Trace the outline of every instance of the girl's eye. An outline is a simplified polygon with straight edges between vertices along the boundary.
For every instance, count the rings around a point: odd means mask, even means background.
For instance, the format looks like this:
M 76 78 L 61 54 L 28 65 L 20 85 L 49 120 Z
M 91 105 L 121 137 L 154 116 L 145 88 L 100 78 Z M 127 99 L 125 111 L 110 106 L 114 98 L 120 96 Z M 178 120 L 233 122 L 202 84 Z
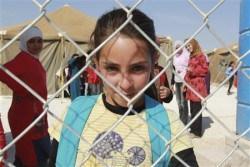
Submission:
M 113 66 L 106 66 L 105 69 L 109 72 L 117 72 L 119 69 L 117 67 Z
M 131 68 L 131 72 L 136 72 L 134 73 L 142 72 L 146 70 L 146 67 L 142 65 L 136 65 Z

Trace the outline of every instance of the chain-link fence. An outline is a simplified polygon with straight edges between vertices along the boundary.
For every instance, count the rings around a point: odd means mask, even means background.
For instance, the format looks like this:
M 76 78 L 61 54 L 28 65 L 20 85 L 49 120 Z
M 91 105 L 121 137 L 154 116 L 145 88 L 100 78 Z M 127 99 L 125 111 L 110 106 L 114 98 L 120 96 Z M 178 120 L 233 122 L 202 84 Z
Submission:
M 248 51 L 240 56 L 231 48 L 226 45 L 223 39 L 213 28 L 209 23 L 211 15 L 223 5 L 224 1 L 220 1 L 207 12 L 202 11 L 196 4 L 194 1 L 188 0 L 187 1 L 191 8 L 196 11 L 202 20 L 198 28 L 193 30 L 193 32 L 180 48 L 172 52 L 169 46 L 172 46 L 171 39 L 166 38 L 165 44 L 166 46 L 160 47 L 146 35 L 142 32 L 140 28 L 135 24 L 131 20 L 133 16 L 131 12 L 145 1 L 141 0 L 135 1 L 129 10 L 125 6 L 120 0 L 114 0 L 118 7 L 122 8 L 127 14 L 127 20 L 107 39 L 89 54 L 86 53 L 86 49 L 88 42 L 87 40 L 83 43 L 72 37 L 63 29 L 54 22 L 47 14 L 46 8 L 54 1 L 48 0 L 41 3 L 35 0 L 31 1 L 37 6 L 40 13 L 37 17 L 14 37 L 10 39 L 7 43 L 2 43 L 0 50 L 1 56 L 3 56 L 4 51 L 17 41 L 20 36 L 32 26 L 37 24 L 41 19 L 45 19 L 49 26 L 57 32 L 61 36 L 60 40 L 63 44 L 61 49 L 68 47 L 69 43 L 74 49 L 72 52 L 78 52 L 86 57 L 86 63 L 82 69 L 76 73 L 73 77 L 60 87 L 47 99 L 42 98 L 37 92 L 33 90 L 21 80 L 14 75 L 1 64 L 0 68 L 4 71 L 26 89 L 43 104 L 43 112 L 21 133 L 4 147 L 1 151 L 1 156 L 8 150 L 29 131 L 47 114 L 48 114 L 52 122 L 59 122 L 63 124 L 63 120 L 55 113 L 54 108 L 50 106 L 56 98 L 61 95 L 68 85 L 83 73 L 88 67 L 92 68 L 101 79 L 128 102 L 129 109 L 116 121 L 112 122 L 111 126 L 92 144 L 88 143 L 86 139 L 65 124 L 65 126 L 72 131 L 83 142 L 90 148 L 88 154 L 93 154 L 93 147 L 100 144 L 104 140 L 110 137 L 110 135 L 116 127 L 122 124 L 127 115 L 133 108 L 133 104 L 142 93 L 151 85 L 164 73 L 169 70 L 179 77 L 179 75 L 171 66 L 172 60 L 175 54 L 189 43 L 192 38 L 197 38 L 200 32 L 206 29 L 215 39 L 220 45 L 220 46 L 225 48 L 232 58 L 229 58 L 235 60 L 237 65 L 231 74 L 222 81 L 217 83 L 213 88 L 210 94 L 206 97 L 201 96 L 190 84 L 183 80 L 186 86 L 194 92 L 202 101 L 202 108 L 196 116 L 181 130 L 171 138 L 171 140 L 164 139 L 166 147 L 166 150 L 152 166 L 157 166 L 157 164 L 169 150 L 168 146 L 174 143 L 180 136 L 184 134 L 198 117 L 199 115 L 203 114 L 209 117 L 214 122 L 222 127 L 223 131 L 232 139 L 232 145 L 227 147 L 227 151 L 216 162 L 215 166 L 230 166 L 229 160 L 235 160 L 234 156 L 238 158 L 238 152 L 242 155 L 243 159 L 241 159 L 242 162 L 249 159 L 249 154 L 246 150 L 246 145 L 241 145 L 242 138 L 248 133 L 249 129 L 240 134 L 236 134 L 232 128 L 225 124 L 222 118 L 212 111 L 208 104 L 217 98 L 218 93 L 225 85 L 232 76 L 235 75 L 242 65 L 242 59 L 250 55 Z M 161 56 L 161 62 L 165 65 L 163 69 L 147 86 L 131 99 L 128 98 L 124 95 L 101 74 L 101 73 L 91 66 L 91 61 L 95 54 L 121 30 L 126 24 L 131 24 L 154 46 Z M 103 166 L 119 166 L 119 161 L 121 167 L 125 165 L 120 162 L 123 161 L 127 161 L 128 157 L 123 154 L 120 155 L 120 160 L 109 163 L 102 159 L 98 159 Z M 199 161 L 200 156 L 198 155 L 203 153 L 197 145 L 194 149 Z M 172 152 L 172 156 L 179 160 L 185 167 L 189 165 Z M 13 166 L 12 162 L 8 162 L 7 158 L 2 161 L 8 166 Z M 164 138 L 154 127 L 149 127 L 154 130 L 156 134 Z M 217 141 L 217 145 L 222 145 L 226 147 L 225 141 L 221 142 Z M 71 54 L 62 52 L 63 58 L 56 61 L 61 61 L 65 56 Z M 137 115 L 142 121 L 146 125 L 146 119 Z M 212 164 L 202 162 L 201 166 L 209 166 Z M 220 63 L 225 69 L 225 62 L 221 61 Z M 210 158 L 209 151 L 206 152 L 206 157 Z M 84 159 L 80 164 L 84 166 L 86 159 Z M 64 68 L 65 64 L 61 62 L 60 67 Z M 214 80 L 218 79 L 217 73 L 212 75 L 216 76 Z M 168 53 L 161 48 L 168 48 Z M 4 33 L 1 33 L 1 39 L 3 39 Z M 216 73 L 220 71 L 213 71 L 213 73 Z M 216 157 L 211 154 L 211 158 Z M 131 133 L 136 133 L 138 132 L 131 131 Z M 236 107 L 231 109 L 231 110 L 235 110 Z M 60 108 L 61 111 L 66 109 Z M 207 141 L 208 145 L 212 144 Z M 228 104 L 220 104 L 224 106 Z M 206 142 L 201 144 L 206 145 Z

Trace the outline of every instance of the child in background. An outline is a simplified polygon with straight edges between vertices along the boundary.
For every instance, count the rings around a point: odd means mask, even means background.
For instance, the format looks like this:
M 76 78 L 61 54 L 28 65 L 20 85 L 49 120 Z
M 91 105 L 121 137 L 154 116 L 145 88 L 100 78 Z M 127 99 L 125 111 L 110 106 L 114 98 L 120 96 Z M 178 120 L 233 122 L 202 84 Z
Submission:
M 235 67 L 233 66 L 235 66 L 234 61 L 230 61 L 230 62 L 227 68 L 226 69 L 225 73 L 227 78 L 228 77 L 229 77 L 233 71 Z M 229 83 L 228 88 L 227 95 L 230 95 L 232 93 L 231 90 L 233 83 L 234 79 L 234 75 L 233 75 L 229 78 L 228 83 Z
M 84 95 L 85 95 L 85 89 L 86 75 L 86 71 L 85 71 L 72 81 L 69 86 L 70 96 L 72 101 L 79 96 Z M 74 77 L 75 74 L 77 74 L 77 72 L 81 70 L 81 68 L 85 65 L 86 61 L 86 60 L 85 56 L 79 56 L 81 55 L 74 53 L 71 58 L 68 62 L 69 75 L 69 79 L 73 77 Z
M 101 93 L 101 83 L 100 79 L 97 74 L 96 74 L 92 68 L 88 67 L 87 66 L 86 73 L 87 77 L 88 89 L 88 95 L 97 95 Z M 92 63 L 92 65 L 95 69 L 96 67 L 95 63 Z M 88 53 L 89 54 L 90 54 L 92 50 L 90 50 L 86 52 Z
M 170 103 L 173 97 L 173 94 L 171 90 L 169 85 L 168 80 L 166 73 L 165 71 L 156 81 L 155 84 L 156 87 L 158 100 L 161 102 Z M 158 61 L 160 56 L 160 53 L 156 52 L 154 56 L 154 64 L 155 62 L 154 71 L 154 76 L 157 76 L 163 69 L 163 67 L 159 65 Z M 159 46 L 160 46 L 160 39 L 158 38 L 157 37 L 156 41 Z

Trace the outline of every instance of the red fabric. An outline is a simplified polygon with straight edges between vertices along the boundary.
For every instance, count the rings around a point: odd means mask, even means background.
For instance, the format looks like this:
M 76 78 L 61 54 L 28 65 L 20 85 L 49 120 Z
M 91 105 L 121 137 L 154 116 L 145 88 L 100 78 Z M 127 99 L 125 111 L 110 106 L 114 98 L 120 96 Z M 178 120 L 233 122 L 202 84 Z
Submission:
M 14 138 L 24 130 L 43 110 L 42 103 L 38 100 L 30 93 L 4 72 L 0 69 L 0 81 L 4 82 L 13 92 L 13 98 L 11 106 L 8 113 L 9 124 L 11 129 L 12 135 Z M 41 96 L 45 99 L 47 98 L 46 76 L 46 72 L 43 67 L 39 60 L 25 52 L 20 52 L 13 60 L 9 62 L 4 65 L 5 67 L 28 85 Z M 25 166 L 36 166 L 36 159 L 33 146 L 30 143 L 34 140 L 41 138 L 48 134 L 48 130 L 47 115 L 41 121 L 43 126 L 38 128 L 34 127 L 16 143 L 16 154 L 21 160 Z M 20 158 L 25 158 L 24 160 Z
M 205 80 L 205 76 L 207 75 L 208 71 L 208 64 L 206 60 L 206 58 L 202 53 L 201 55 L 191 56 L 190 57 L 188 65 L 188 70 L 185 76 L 185 81 L 191 85 L 193 89 L 197 91 L 202 97 L 206 97 L 207 96 L 207 92 Z M 186 97 L 187 100 L 192 100 L 190 101 L 198 102 L 202 100 L 190 89 L 187 88 Z
M 4 130 L 2 125 L 1 118 L 0 120 L 0 148 L 2 149 L 6 146 L 6 142 Z M 3 163 L 0 162 L 0 167 L 3 167 L 4 166 Z M 4 155 L 4 159 L 8 158 L 6 156 L 6 152 Z
M 236 88 L 237 88 L 238 82 L 238 78 L 236 74 L 234 77 L 234 83 L 233 83 Z
M 95 70 L 90 69 L 92 68 L 88 68 L 86 69 L 87 73 L 87 78 L 89 79 L 87 79 L 89 84 L 99 84 L 100 80 L 98 76 L 94 71 Z
M 168 84 L 167 76 L 165 72 L 160 76 L 160 78 L 156 80 L 155 84 L 158 89 L 160 86 L 164 86 L 169 87 Z M 163 67 L 162 67 L 157 64 L 156 64 L 154 68 L 154 76 L 158 75 L 163 69 Z
M 160 102 L 164 102 L 169 103 L 172 99 L 173 96 L 172 93 L 164 99 L 162 99 L 159 97 L 160 87 L 163 86 L 169 88 L 168 79 L 166 73 L 164 72 L 155 82 L 156 90 L 157 88 L 158 99 Z M 157 64 L 155 64 L 154 71 L 154 77 L 156 77 L 163 69 L 163 67 L 162 67 Z

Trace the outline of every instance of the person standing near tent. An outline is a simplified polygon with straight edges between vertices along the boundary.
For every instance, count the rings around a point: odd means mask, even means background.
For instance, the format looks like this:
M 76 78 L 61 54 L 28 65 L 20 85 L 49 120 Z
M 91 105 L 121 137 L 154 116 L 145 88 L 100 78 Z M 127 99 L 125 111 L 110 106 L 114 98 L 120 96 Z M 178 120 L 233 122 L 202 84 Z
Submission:
M 205 75 L 205 80 L 207 91 L 208 96 L 210 93 L 210 87 L 211 77 L 211 73 L 209 67 L 210 64 L 208 55 L 205 53 L 203 54 L 205 55 L 208 66 L 208 72 L 206 76 Z
M 44 68 L 38 58 L 43 46 L 42 33 L 38 27 L 32 26 L 20 36 L 20 46 L 21 52 L 12 60 L 3 65 L 4 69 L 6 69 L 12 73 L 30 87 L 44 99 L 47 100 L 46 72 Z M 43 112 L 43 104 L 27 90 L 8 75 L 4 70 L 0 69 L 0 80 L 8 86 L 13 92 L 12 103 L 9 110 L 8 114 L 8 118 L 11 131 L 13 138 L 15 138 L 28 126 Z M 15 158 L 15 166 L 25 166 L 29 167 L 42 166 L 46 161 L 48 157 L 50 150 L 50 138 L 48 133 L 48 129 L 47 114 L 29 131 L 19 140 L 15 144 L 16 151 Z
M 165 72 L 155 81 L 155 85 L 157 93 L 157 100 L 159 100 L 161 102 L 170 103 L 173 98 L 173 94 L 171 90 L 168 82 L 168 78 Z M 158 60 L 159 62 L 160 54 L 159 52 L 155 52 L 154 59 L 154 64 L 155 62 L 154 69 L 154 77 L 158 75 L 163 69 L 163 67 L 159 65 Z M 156 40 L 156 44 L 157 43 L 159 47 L 160 45 L 160 40 L 158 37 Z
M 87 95 L 97 95 L 101 93 L 101 81 L 97 74 L 96 74 L 92 68 L 88 67 L 87 67 L 86 71 L 87 79 L 87 83 L 88 87 L 87 91 L 88 91 Z M 92 62 L 92 65 L 95 69 L 96 67 L 96 66 L 95 62 Z M 93 51 L 91 50 L 89 50 L 88 49 L 87 54 L 89 54 Z
M 85 93 L 85 87 L 86 77 L 86 73 L 85 71 L 76 78 L 70 83 L 69 88 L 71 100 L 73 100 L 79 96 L 84 95 Z M 73 54 L 70 60 L 68 61 L 69 77 L 70 78 L 74 77 L 75 74 L 85 65 L 86 61 L 86 60 L 85 56 L 79 56 L 79 54 Z
M 230 62 L 227 68 L 226 69 L 225 73 L 227 78 L 228 77 L 232 74 L 232 73 L 235 67 L 235 65 L 234 61 L 230 61 Z M 234 82 L 235 75 L 232 75 L 229 79 L 228 81 L 229 85 L 228 86 L 227 95 L 230 95 L 231 93 L 231 89 L 233 85 L 233 80 Z
M 86 70 L 87 74 L 88 91 L 88 95 L 96 95 L 101 93 L 101 86 L 100 79 L 96 73 L 95 74 L 94 70 L 88 67 Z M 95 64 L 92 65 L 95 67 Z
M 186 47 L 189 52 L 190 52 L 190 56 L 188 64 L 187 71 L 184 78 L 187 83 L 197 92 L 200 96 L 205 97 L 207 96 L 207 89 L 205 81 L 205 78 L 208 72 L 208 64 L 205 56 L 201 49 L 199 44 L 197 40 L 193 39 L 191 39 L 189 43 L 187 43 Z M 186 99 L 190 101 L 190 107 L 191 119 L 192 119 L 198 114 L 202 107 L 201 102 L 201 98 L 194 93 L 191 89 L 185 86 L 186 92 Z M 192 137 L 201 137 L 202 135 L 202 112 L 197 119 L 192 123 L 190 127 L 191 129 L 191 133 Z
M 170 111 L 166 112 L 164 106 L 159 102 L 148 96 L 147 92 L 139 96 L 137 100 L 133 102 L 133 110 L 128 109 L 128 102 L 119 94 L 121 93 L 125 96 L 130 99 L 137 95 L 150 81 L 154 67 L 154 59 L 155 49 L 146 38 L 129 23 L 124 27 L 96 53 L 96 63 L 97 69 L 120 93 L 116 91 L 106 82 L 103 83 L 104 89 L 103 94 L 95 96 L 82 96 L 74 100 L 69 107 L 65 118 L 64 123 L 71 127 L 78 135 L 64 126 L 55 126 L 51 133 L 54 138 L 53 143 L 51 166 L 101 166 L 151 166 L 156 162 L 158 167 L 175 166 L 179 166 L 183 165 L 171 153 L 175 154 L 190 166 L 194 167 L 198 166 L 193 150 L 191 141 L 189 137 L 188 132 L 184 132 L 168 147 L 165 142 L 169 141 L 179 132 L 185 127 L 174 113 Z M 98 20 L 92 37 L 95 48 L 99 46 L 116 30 L 127 20 L 128 14 L 122 9 L 113 9 L 113 10 L 101 16 Z M 133 23 L 137 25 L 153 41 L 155 41 L 155 33 L 153 21 L 138 9 L 134 9 L 131 13 Z M 109 131 L 110 127 L 124 115 L 122 122 Z M 160 132 L 164 140 L 155 131 Z M 103 135 L 108 131 L 105 137 Z
M 188 123 L 188 118 L 189 112 L 188 107 L 188 103 L 185 97 L 185 91 L 184 93 L 182 89 L 183 87 L 183 83 L 185 75 L 187 70 L 190 54 L 185 47 L 181 49 L 174 55 L 173 60 L 173 67 L 179 76 L 174 75 L 174 73 L 173 73 L 171 81 L 171 86 L 175 93 L 179 111 L 179 116 L 182 121 L 185 125 Z M 176 50 L 180 48 L 184 43 L 182 41 L 176 40 L 174 46 L 174 50 Z

